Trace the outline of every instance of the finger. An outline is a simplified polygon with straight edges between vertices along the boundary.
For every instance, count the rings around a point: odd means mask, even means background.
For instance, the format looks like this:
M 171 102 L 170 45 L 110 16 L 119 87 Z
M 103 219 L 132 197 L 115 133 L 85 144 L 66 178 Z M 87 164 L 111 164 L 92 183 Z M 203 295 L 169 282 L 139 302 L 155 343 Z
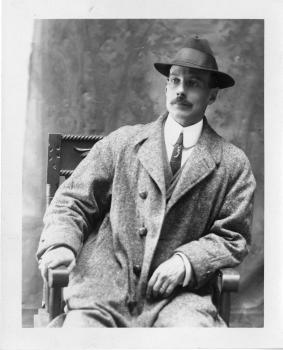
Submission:
M 151 277 L 148 283 L 146 294 L 146 298 L 150 299 L 152 292 L 152 288 L 154 284 L 158 277 L 158 273 L 155 269 L 155 271 Z
M 43 256 L 39 262 L 39 268 L 40 270 L 42 275 L 44 276 L 45 274 L 45 272 L 49 263 L 49 259 L 46 258 L 46 256 Z
M 49 259 L 48 268 L 53 268 L 57 267 L 61 265 L 65 265 L 66 267 L 70 267 L 69 266 L 75 259 L 74 255 L 72 256 L 60 256 L 56 255 L 55 258 L 53 255 L 51 260 L 51 258 Z
M 48 268 L 54 268 L 62 264 L 64 264 L 65 261 L 63 261 L 59 259 L 56 259 L 54 260 L 50 262 L 49 261 Z
M 176 286 L 176 285 L 172 283 L 170 284 L 169 284 L 166 290 L 163 295 L 165 296 L 163 297 L 169 297 L 172 293 L 174 290 Z
M 153 284 L 152 293 L 154 297 L 159 297 L 157 296 L 161 293 L 160 292 L 161 287 L 166 280 L 164 276 L 159 276 L 154 285 Z
M 155 272 L 150 279 L 148 283 L 146 294 L 146 297 L 149 298 L 151 297 L 152 292 L 152 288 L 157 278 L 157 274 Z
M 159 289 L 159 295 L 162 295 L 162 297 L 165 293 L 170 283 L 171 282 L 167 279 L 166 279 Z
M 68 269 L 67 269 L 69 273 L 72 271 L 76 264 L 76 260 L 74 258 L 71 263 L 68 267 Z
M 47 272 L 48 270 L 47 265 L 43 262 L 41 262 L 39 266 L 40 272 L 42 277 L 45 282 L 47 282 Z

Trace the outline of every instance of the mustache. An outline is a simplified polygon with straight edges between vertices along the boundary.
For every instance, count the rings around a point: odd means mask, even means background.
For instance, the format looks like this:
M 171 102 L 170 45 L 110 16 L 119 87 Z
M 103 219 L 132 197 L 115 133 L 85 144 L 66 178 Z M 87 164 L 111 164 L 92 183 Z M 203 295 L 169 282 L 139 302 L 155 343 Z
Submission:
M 188 106 L 193 106 L 191 105 L 193 104 L 188 101 L 183 98 L 185 97 L 178 97 L 180 96 L 177 97 L 171 101 L 171 104 L 180 104 Z

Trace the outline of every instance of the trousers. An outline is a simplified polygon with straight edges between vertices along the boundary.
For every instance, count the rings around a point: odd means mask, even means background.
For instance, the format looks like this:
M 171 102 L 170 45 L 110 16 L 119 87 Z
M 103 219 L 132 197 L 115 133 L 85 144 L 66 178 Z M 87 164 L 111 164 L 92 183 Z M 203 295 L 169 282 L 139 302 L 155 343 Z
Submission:
M 156 319 L 147 318 L 147 311 L 152 307 L 158 307 L 154 304 L 149 304 L 145 305 L 143 312 L 137 316 L 129 317 L 125 320 L 118 319 L 103 307 L 97 307 L 96 309 L 70 310 L 54 319 L 49 325 L 50 328 L 57 327 L 69 328 L 80 327 L 228 327 L 219 315 L 215 306 L 212 302 L 210 295 L 202 296 L 192 293 L 184 292 L 173 298 L 161 308 Z

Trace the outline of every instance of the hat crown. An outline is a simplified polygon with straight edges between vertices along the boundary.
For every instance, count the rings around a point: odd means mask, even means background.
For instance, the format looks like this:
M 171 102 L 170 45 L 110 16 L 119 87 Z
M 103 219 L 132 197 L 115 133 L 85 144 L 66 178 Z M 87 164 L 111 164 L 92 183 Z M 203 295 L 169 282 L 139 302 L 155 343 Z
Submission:
M 189 38 L 187 42 L 186 47 L 201 51 L 202 52 L 210 55 L 214 57 L 214 55 L 210 46 L 207 40 L 205 39 L 200 39 L 196 34 L 196 36 Z
M 189 38 L 186 44 L 186 47 L 179 50 L 173 60 L 172 64 L 182 65 L 182 63 L 192 64 L 200 68 L 207 69 L 218 70 L 218 66 L 213 53 L 207 40 L 205 39 L 200 39 L 196 34 L 196 36 Z
M 178 51 L 176 55 L 172 61 L 172 65 L 190 65 L 197 67 L 195 68 L 204 69 L 218 70 L 218 67 L 215 59 L 214 56 L 207 53 L 191 47 L 186 47 Z

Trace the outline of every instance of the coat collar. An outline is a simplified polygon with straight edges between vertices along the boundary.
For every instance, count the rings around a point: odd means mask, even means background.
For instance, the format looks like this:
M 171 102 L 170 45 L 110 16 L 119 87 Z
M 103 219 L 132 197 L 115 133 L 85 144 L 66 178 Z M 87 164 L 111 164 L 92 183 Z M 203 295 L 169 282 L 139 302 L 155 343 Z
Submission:
M 197 184 L 210 174 L 221 161 L 222 151 L 222 144 L 223 140 L 210 126 L 207 121 L 208 120 L 204 116 L 202 133 L 196 145 L 193 150 L 188 162 L 186 162 L 183 169 L 178 182 L 167 207 L 167 212 L 180 197 Z M 167 118 L 168 113 L 165 113 L 152 123 L 145 125 L 141 132 L 136 137 L 135 144 L 140 146 L 138 152 L 138 158 L 142 164 L 159 188 L 162 194 L 166 195 L 166 191 L 162 158 L 163 127 L 165 119 Z
M 138 157 L 140 161 L 149 174 L 153 179 L 159 188 L 162 194 L 166 195 L 166 190 L 164 172 L 163 158 L 162 154 L 163 144 L 163 126 L 168 113 L 166 113 L 158 118 L 157 120 L 151 123 L 146 125 L 142 132 L 137 136 L 136 143 L 140 145 L 138 152 Z

